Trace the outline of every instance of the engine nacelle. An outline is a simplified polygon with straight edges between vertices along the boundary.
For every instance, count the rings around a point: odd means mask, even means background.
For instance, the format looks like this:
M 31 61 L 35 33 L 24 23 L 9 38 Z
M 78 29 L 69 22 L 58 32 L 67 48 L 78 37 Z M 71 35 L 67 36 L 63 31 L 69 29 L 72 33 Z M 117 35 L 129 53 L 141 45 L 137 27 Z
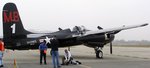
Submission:
M 109 43 L 114 40 L 114 35 L 112 34 L 104 33 L 106 34 L 94 35 L 90 35 L 82 37 L 77 38 L 77 40 L 82 41 L 84 45 L 91 47 L 93 47 L 97 46 L 104 47 L 102 46 L 108 43 Z

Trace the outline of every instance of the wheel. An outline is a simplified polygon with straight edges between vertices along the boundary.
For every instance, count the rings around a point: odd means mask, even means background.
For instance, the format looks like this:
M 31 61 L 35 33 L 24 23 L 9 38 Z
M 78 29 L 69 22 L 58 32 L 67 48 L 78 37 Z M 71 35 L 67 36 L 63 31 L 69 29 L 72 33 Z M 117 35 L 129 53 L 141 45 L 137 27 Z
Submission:
M 98 58 L 102 59 L 103 57 L 103 52 L 100 50 L 96 52 L 96 58 Z

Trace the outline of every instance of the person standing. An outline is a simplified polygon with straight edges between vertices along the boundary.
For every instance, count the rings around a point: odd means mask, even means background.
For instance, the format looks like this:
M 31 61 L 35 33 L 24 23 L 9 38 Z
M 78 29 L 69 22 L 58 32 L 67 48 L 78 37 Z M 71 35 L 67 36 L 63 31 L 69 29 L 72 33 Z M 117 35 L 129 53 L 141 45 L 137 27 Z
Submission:
M 59 62 L 59 58 L 58 47 L 60 45 L 57 39 L 55 38 L 57 37 L 54 37 L 50 40 L 51 44 L 51 49 L 52 57 L 53 67 L 56 68 L 60 68 L 61 67 Z
M 39 46 L 40 54 L 40 64 L 42 64 L 42 60 L 44 57 L 44 64 L 46 65 L 47 64 L 46 59 L 46 52 L 48 47 L 47 47 L 45 39 Z
M 4 43 L 0 40 L 0 67 L 4 67 L 3 64 L 2 60 L 3 56 L 3 53 L 5 49 L 4 47 Z

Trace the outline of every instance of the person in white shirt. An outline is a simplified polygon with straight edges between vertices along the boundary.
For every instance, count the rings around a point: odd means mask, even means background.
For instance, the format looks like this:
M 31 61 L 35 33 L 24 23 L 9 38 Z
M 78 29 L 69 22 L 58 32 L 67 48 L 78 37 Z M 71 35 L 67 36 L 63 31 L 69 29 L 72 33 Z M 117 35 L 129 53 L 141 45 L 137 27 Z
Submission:
M 64 57 L 62 59 L 62 65 L 68 65 L 70 62 L 71 64 L 71 62 L 73 59 L 71 54 L 70 51 L 69 51 L 66 49 L 64 50 L 65 54 L 64 52 Z

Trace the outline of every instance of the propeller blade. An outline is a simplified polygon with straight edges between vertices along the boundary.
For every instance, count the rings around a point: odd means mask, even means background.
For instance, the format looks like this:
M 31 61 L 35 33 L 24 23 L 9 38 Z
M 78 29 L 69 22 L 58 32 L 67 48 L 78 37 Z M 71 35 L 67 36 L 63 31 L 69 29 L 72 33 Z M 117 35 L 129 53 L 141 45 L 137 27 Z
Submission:
M 112 54 L 112 42 L 110 42 L 110 54 Z

